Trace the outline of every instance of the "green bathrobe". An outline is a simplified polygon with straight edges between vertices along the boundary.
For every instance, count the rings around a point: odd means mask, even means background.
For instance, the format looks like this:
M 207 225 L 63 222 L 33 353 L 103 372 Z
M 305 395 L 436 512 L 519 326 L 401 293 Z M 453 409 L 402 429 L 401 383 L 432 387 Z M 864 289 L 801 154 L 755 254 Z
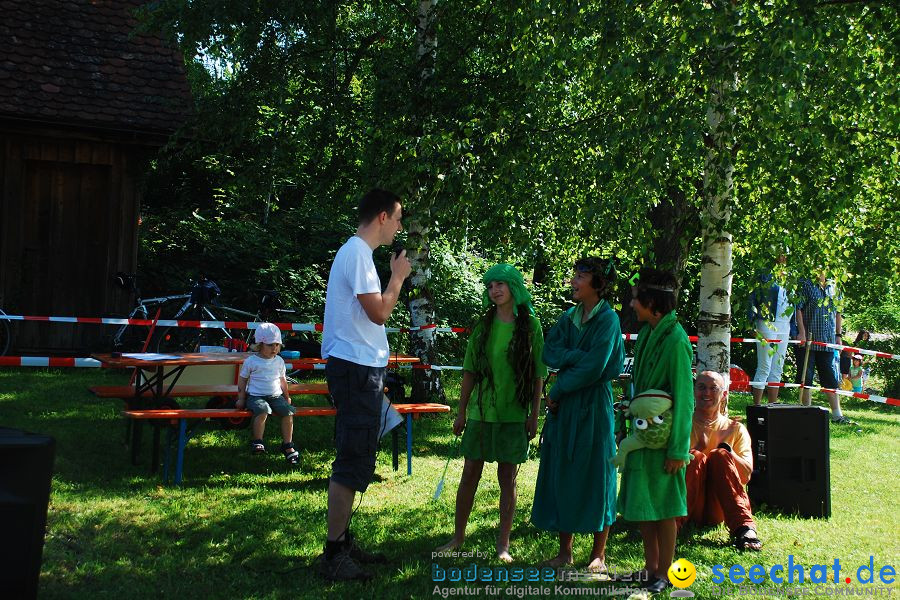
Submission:
M 560 405 L 557 415 L 548 414 L 544 426 L 539 468 L 531 517 L 534 525 L 543 530 L 571 533 L 589 533 L 601 531 L 615 521 L 616 470 L 609 461 L 615 452 L 611 382 L 623 371 L 624 351 L 618 316 L 605 301 L 601 301 L 585 323 L 581 323 L 581 304 L 562 314 L 545 339 L 543 359 L 548 366 L 559 370 L 549 396 Z
M 655 521 L 687 515 L 685 475 L 684 467 L 673 475 L 665 472 L 664 463 L 667 458 L 689 461 L 690 437 L 694 407 L 692 369 L 693 349 L 673 310 L 663 317 L 654 329 L 647 325 L 640 331 L 635 348 L 633 374 L 635 395 L 652 388 L 669 392 L 673 399 L 673 422 L 667 449 L 639 449 L 628 454 L 618 500 L 618 510 L 628 521 Z

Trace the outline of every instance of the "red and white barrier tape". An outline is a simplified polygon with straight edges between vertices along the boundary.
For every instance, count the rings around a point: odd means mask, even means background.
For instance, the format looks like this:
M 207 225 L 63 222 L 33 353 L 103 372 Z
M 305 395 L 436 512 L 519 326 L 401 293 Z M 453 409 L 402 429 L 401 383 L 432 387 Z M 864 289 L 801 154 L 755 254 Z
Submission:
M 850 353 L 858 353 L 873 356 L 880 358 L 887 358 L 896 360 L 900 360 L 900 354 L 893 354 L 837 344 L 812 341 L 811 344 Z M 761 341 L 756 338 L 742 338 L 734 337 L 730 339 L 731 343 L 757 343 Z M 638 334 L 623 334 L 623 338 L 627 341 L 634 341 L 638 339 Z M 802 340 L 792 340 L 787 340 L 787 344 L 802 344 Z M 777 339 L 766 339 L 765 342 L 770 343 L 779 343 L 783 340 Z M 696 342 L 699 340 L 698 336 L 689 336 L 690 342 Z
M 853 353 L 857 353 L 874 356 L 882 358 L 900 359 L 900 355 L 893 354 L 875 351 L 866 349 L 856 348 L 849 346 L 844 346 L 837 344 L 832 344 L 820 342 L 811 342 L 816 345 Z M 799 341 L 791 341 L 795 343 L 799 343 Z
M 0 319 L 14 321 L 93 324 L 150 326 L 155 322 L 151 319 L 141 319 L 106 317 L 94 318 L 82 317 L 8 315 L 0 315 Z M 156 322 L 157 327 L 206 328 L 219 329 L 256 329 L 261 322 L 233 321 L 208 321 L 161 319 Z M 403 328 L 385 328 L 389 332 L 404 332 L 434 330 L 438 332 L 455 333 L 467 333 L 469 328 L 459 327 L 442 327 L 435 324 L 426 325 Z M 318 323 L 305 323 L 279 322 L 275 324 L 279 329 L 287 331 L 314 331 L 321 332 L 324 324 Z
M 17 367 L 81 367 L 96 368 L 101 367 L 101 363 L 94 358 L 36 357 L 12 356 L 0 356 L 0 366 Z M 295 363 L 286 359 L 285 364 L 286 368 L 294 370 L 325 370 L 325 362 L 315 363 L 302 362 Z M 402 364 L 397 366 L 407 369 L 412 368 L 427 370 L 463 370 L 462 366 L 433 365 L 415 363 L 417 364 Z
M 34 357 L 2 356 L 0 360 L 0 366 L 21 367 L 47 367 L 51 368 L 74 367 L 99 368 L 102 363 L 92 358 Z M 747 385 L 790 388 L 801 388 L 836 393 L 840 395 L 873 401 L 894 406 L 900 406 L 900 399 L 891 398 L 872 394 L 813 386 L 805 386 L 794 383 L 772 382 L 751 382 Z M 463 366 L 457 366 L 422 364 L 401 364 L 399 368 L 444 371 L 456 371 L 463 370 Z M 325 370 L 325 363 L 293 363 L 287 360 L 285 364 L 288 369 L 301 370 Z
M 748 385 L 753 386 L 762 386 L 784 388 L 802 388 L 816 391 L 831 392 L 839 395 L 874 401 L 895 406 L 900 406 L 900 399 L 891 398 L 872 394 L 814 386 L 803 385 L 795 383 L 771 382 L 755 382 L 751 381 Z
M 93 324 L 150 326 L 154 324 L 154 320 L 105 317 L 101 318 L 9 315 L 0 314 L 0 319 L 16 321 Z M 216 329 L 256 329 L 260 323 L 243 321 L 210 321 L 161 319 L 155 322 L 157 327 L 207 328 Z M 900 360 L 900 354 L 893 354 L 837 344 L 813 341 L 812 344 L 822 347 L 883 358 Z M 435 324 L 402 328 L 386 328 L 387 332 L 407 332 L 432 330 L 436 332 L 453 333 L 467 333 L 470 329 L 462 327 L 442 327 Z M 289 331 L 321 332 L 323 327 L 322 323 L 302 323 L 280 322 L 275 324 L 280 330 Z M 731 343 L 757 343 L 761 341 L 756 338 L 731 337 Z M 627 341 L 636 341 L 639 334 L 625 333 L 622 338 Z M 778 343 L 782 341 L 778 339 L 765 339 L 766 343 Z M 802 340 L 788 340 L 788 344 L 801 344 Z M 690 342 L 698 342 L 698 336 L 689 336 Z
M 84 367 L 97 368 L 101 366 L 100 362 L 92 358 L 40 357 L 0 356 L 0 366 L 25 367 Z

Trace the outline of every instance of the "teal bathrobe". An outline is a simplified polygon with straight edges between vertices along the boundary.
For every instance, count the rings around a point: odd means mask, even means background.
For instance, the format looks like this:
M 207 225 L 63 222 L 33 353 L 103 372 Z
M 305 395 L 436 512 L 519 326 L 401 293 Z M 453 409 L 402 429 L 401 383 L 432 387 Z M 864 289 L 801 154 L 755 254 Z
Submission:
M 668 392 L 673 398 L 673 423 L 667 448 L 655 449 L 646 448 L 631 452 L 627 458 L 618 500 L 618 510 L 628 521 L 655 521 L 687 515 L 685 475 L 684 467 L 674 474 L 665 473 L 664 466 L 665 459 L 690 461 L 690 438 L 694 406 L 692 369 L 693 351 L 687 335 L 677 320 L 676 313 L 672 311 L 663 317 L 654 329 L 647 325 L 640 331 L 635 348 L 633 374 L 635 395 L 649 389 L 656 389 Z
M 560 405 L 557 415 L 548 414 L 544 426 L 537 480 L 531 518 L 534 525 L 543 530 L 570 533 L 589 533 L 601 531 L 615 521 L 616 470 L 609 461 L 615 452 L 611 382 L 622 373 L 624 360 L 624 350 L 618 317 L 606 301 L 601 301 L 585 323 L 581 324 L 581 304 L 562 314 L 545 339 L 543 359 L 548 366 L 559 370 L 549 396 Z

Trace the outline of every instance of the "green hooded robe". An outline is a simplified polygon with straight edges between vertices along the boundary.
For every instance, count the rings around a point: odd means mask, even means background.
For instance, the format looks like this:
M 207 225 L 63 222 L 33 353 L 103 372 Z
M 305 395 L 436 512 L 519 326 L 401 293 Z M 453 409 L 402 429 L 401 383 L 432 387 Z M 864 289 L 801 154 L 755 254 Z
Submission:
M 624 361 L 624 350 L 618 316 L 605 301 L 600 301 L 587 322 L 580 324 L 580 305 L 562 314 L 545 339 L 543 359 L 548 366 L 559 370 L 549 396 L 560 405 L 557 415 L 548 414 L 544 426 L 539 468 L 531 516 L 534 526 L 544 530 L 571 533 L 591 533 L 603 530 L 615 520 L 616 471 L 610 460 L 615 452 L 611 382 L 622 373 Z
M 693 351 L 687 335 L 677 320 L 676 313 L 672 311 L 663 317 L 654 329 L 647 325 L 641 330 L 635 346 L 633 376 L 635 396 L 650 388 L 668 392 L 672 397 L 672 427 L 667 448 L 635 450 L 628 455 L 622 479 L 618 501 L 618 511 L 628 521 L 655 521 L 687 515 L 685 473 L 684 467 L 672 475 L 665 472 L 664 463 L 666 459 L 690 461 L 690 437 L 694 407 L 692 365 Z

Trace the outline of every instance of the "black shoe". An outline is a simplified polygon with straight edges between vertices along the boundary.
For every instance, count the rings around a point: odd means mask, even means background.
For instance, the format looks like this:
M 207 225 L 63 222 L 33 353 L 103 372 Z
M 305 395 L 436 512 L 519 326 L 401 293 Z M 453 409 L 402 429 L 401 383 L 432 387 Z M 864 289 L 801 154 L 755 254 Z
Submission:
M 339 552 L 330 560 L 326 559 L 324 554 L 320 555 L 318 565 L 318 570 L 321 576 L 331 581 L 341 581 L 358 580 L 365 581 L 372 578 L 372 574 L 362 569 L 359 565 L 350 555 L 348 551 L 345 549 Z
M 348 531 L 346 542 L 344 548 L 351 558 L 358 563 L 365 564 L 382 564 L 387 563 L 387 558 L 384 554 L 378 553 L 373 553 L 365 550 L 357 544 L 354 537 Z
M 664 579 L 656 577 L 652 577 L 642 588 L 653 594 L 660 593 L 671 586 L 670 582 Z

